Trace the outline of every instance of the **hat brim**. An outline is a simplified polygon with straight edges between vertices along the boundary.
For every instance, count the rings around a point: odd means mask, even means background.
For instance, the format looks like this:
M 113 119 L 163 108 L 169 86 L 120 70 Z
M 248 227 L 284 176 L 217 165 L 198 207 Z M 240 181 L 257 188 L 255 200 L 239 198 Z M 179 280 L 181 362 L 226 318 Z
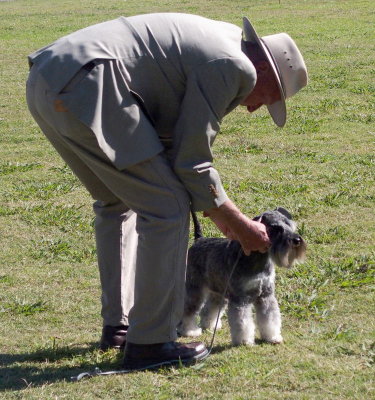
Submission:
M 247 17 L 243 17 L 243 29 L 245 40 L 253 44 L 258 45 L 261 50 L 271 66 L 280 94 L 280 98 L 281 99 L 270 105 L 267 105 L 268 110 L 275 124 L 280 127 L 284 127 L 286 120 L 286 114 L 285 93 L 278 68 L 276 63 L 270 51 L 265 44 L 257 34 L 255 30 Z

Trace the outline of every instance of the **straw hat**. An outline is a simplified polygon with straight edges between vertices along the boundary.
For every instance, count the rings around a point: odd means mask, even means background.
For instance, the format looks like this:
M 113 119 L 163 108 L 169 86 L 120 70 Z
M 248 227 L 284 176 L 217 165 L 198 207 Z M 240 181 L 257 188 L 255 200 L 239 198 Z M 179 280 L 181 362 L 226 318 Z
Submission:
M 302 88 L 307 85 L 307 70 L 302 56 L 298 48 L 292 38 L 287 33 L 279 33 L 259 38 L 255 30 L 248 19 L 249 18 L 243 17 L 243 28 L 245 40 L 259 46 L 270 63 L 278 85 L 281 97 L 279 101 L 267 106 L 269 112 L 273 120 L 278 127 L 284 127 L 286 120 L 286 110 L 285 99 L 290 97 L 297 93 Z

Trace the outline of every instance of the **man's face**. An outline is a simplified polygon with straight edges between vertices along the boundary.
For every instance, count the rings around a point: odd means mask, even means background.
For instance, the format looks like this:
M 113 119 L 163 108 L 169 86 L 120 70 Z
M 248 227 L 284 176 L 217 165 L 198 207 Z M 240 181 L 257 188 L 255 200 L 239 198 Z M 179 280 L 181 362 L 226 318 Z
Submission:
M 240 105 L 246 106 L 248 111 L 252 113 L 263 105 L 269 105 L 281 99 L 280 91 L 279 89 L 271 67 L 268 62 L 264 61 L 256 65 L 257 75 L 257 81 L 255 86 L 252 92 L 248 96 Z

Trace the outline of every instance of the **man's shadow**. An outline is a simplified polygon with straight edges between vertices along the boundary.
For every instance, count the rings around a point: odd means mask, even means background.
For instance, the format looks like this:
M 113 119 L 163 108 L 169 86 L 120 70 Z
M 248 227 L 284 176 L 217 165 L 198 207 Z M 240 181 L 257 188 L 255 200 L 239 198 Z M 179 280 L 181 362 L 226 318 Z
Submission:
M 104 370 L 113 370 L 121 368 L 122 352 L 110 358 L 106 357 L 99 357 L 99 362 L 95 363 L 93 360 L 95 351 L 99 352 L 97 343 L 91 343 L 87 346 L 83 347 L 69 347 L 53 349 L 54 348 L 43 349 L 32 353 L 18 354 L 8 354 L 0 353 L 0 392 L 10 390 L 21 390 L 30 387 L 41 386 L 47 383 L 51 383 L 63 381 L 71 381 L 71 377 L 87 371 L 92 372 L 96 366 Z M 79 366 L 49 366 L 49 363 L 53 363 L 65 359 L 74 360 L 74 358 L 79 359 Z M 45 361 L 48 360 L 48 365 Z
M 97 366 L 101 371 L 120 370 L 123 353 L 119 352 L 111 357 L 95 363 L 92 361 L 95 351 L 99 352 L 97 343 L 90 343 L 89 346 L 81 347 L 69 347 L 53 349 L 54 348 L 43 349 L 32 353 L 22 354 L 4 354 L 0 353 L 0 393 L 9 390 L 22 390 L 28 387 L 36 387 L 51 383 L 66 381 L 67 382 L 72 382 L 72 377 L 76 377 L 83 372 L 88 372 L 92 373 Z M 46 360 L 52 363 L 61 360 L 78 358 L 82 360 L 79 366 L 70 367 L 66 366 L 46 366 Z M 219 345 L 213 347 L 211 354 L 217 354 L 226 350 L 232 346 L 229 345 Z
M 36 387 L 52 383 L 65 381 L 72 382 L 72 377 L 75 377 L 84 372 L 88 372 L 92 373 L 97 366 L 101 371 L 120 370 L 123 353 L 119 352 L 111 357 L 101 357 L 104 359 L 96 363 L 93 362 L 93 353 L 99 352 L 97 343 L 91 343 L 87 346 L 83 347 L 75 347 L 49 348 L 36 351 L 32 353 L 18 354 L 6 354 L 0 353 L 0 392 L 11 390 L 22 390 L 28 387 Z M 46 360 L 51 363 L 66 359 L 73 359 L 75 358 L 80 359 L 79 366 L 47 366 Z M 222 346 L 218 345 L 213 348 L 211 354 L 217 354 L 228 349 L 231 345 L 226 345 Z

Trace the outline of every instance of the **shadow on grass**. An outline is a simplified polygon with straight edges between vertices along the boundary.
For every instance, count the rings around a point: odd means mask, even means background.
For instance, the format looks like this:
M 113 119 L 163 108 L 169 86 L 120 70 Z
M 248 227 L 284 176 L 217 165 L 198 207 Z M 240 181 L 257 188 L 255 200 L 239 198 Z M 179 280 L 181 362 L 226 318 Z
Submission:
M 22 390 L 31 387 L 36 387 L 58 382 L 71 382 L 71 377 L 76 376 L 83 372 L 93 372 L 97 366 L 103 371 L 121 369 L 122 353 L 118 352 L 116 356 L 112 354 L 111 360 L 100 360 L 101 356 L 95 363 L 95 354 L 101 355 L 105 354 L 98 350 L 97 343 L 93 343 L 86 347 L 70 347 L 54 349 L 42 349 L 32 353 L 24 354 L 0 354 L 0 393 L 5 391 L 14 390 Z M 211 354 L 218 354 L 229 349 L 232 345 L 219 345 L 213 347 Z M 57 366 L 64 360 L 68 360 L 75 364 L 80 365 L 70 367 L 66 365 Z
M 218 354 L 230 349 L 230 348 L 234 347 L 230 344 L 226 344 L 224 345 L 219 345 L 215 346 L 215 344 L 212 349 L 211 354 Z
M 95 363 L 95 354 L 103 354 L 98 350 L 97 343 L 83 347 L 51 349 L 42 349 L 32 353 L 22 354 L 0 354 L 0 393 L 9 390 L 21 390 L 30 387 L 35 387 L 53 383 L 66 381 L 70 382 L 72 377 L 86 371 L 92 371 L 97 366 L 102 369 L 114 369 L 119 368 L 121 357 L 120 353 L 116 362 L 106 360 L 99 360 Z M 74 366 L 70 367 L 66 364 L 59 366 L 58 364 L 64 360 L 70 360 Z

